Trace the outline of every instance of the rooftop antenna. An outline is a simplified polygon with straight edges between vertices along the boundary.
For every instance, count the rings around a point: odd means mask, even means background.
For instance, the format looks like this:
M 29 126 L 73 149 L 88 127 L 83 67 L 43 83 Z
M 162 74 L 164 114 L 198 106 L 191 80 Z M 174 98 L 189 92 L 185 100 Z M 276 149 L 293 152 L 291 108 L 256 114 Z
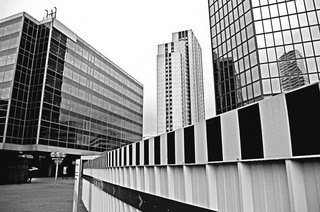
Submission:
M 46 13 L 45 18 L 56 18 L 57 10 L 56 6 L 55 8 L 54 6 L 54 11 L 52 8 L 50 13 L 49 14 L 48 10 L 45 10 Z

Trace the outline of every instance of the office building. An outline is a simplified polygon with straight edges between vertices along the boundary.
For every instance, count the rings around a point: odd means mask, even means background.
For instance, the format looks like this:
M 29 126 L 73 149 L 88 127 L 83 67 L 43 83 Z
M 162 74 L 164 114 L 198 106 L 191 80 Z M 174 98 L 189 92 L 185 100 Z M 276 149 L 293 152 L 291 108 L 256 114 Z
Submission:
M 183 31 L 172 33 L 172 42 L 158 45 L 157 66 L 157 130 L 158 134 L 167 132 L 204 120 L 205 118 L 204 94 L 203 81 L 202 52 L 201 48 L 192 30 Z
M 281 85 L 283 81 L 279 65 L 283 63 L 283 55 L 298 51 L 301 55 L 295 58 L 297 65 L 305 68 L 300 76 L 305 79 L 304 83 L 311 83 L 319 81 L 320 67 L 320 2 L 316 0 L 279 1 L 271 0 L 208 0 L 210 19 L 210 23 L 212 46 L 213 63 L 215 68 L 214 73 L 215 96 L 216 102 L 216 113 L 219 114 L 250 103 L 281 93 L 286 90 Z M 214 65 L 226 60 L 230 61 L 219 66 Z M 232 87 L 233 81 L 241 82 L 234 88 Z M 226 72 L 230 67 L 234 68 L 235 72 Z M 233 97 L 242 95 L 240 99 Z
M 0 20 L 0 154 L 28 154 L 33 156 L 35 165 L 46 175 L 51 172 L 51 159 L 49 155 L 51 151 L 61 151 L 67 153 L 66 161 L 73 156 L 88 154 L 93 154 L 110 150 L 142 139 L 143 101 L 143 85 L 79 37 L 55 18 L 56 13 L 48 14 L 42 21 L 38 21 L 26 13 L 20 13 L 4 19 Z

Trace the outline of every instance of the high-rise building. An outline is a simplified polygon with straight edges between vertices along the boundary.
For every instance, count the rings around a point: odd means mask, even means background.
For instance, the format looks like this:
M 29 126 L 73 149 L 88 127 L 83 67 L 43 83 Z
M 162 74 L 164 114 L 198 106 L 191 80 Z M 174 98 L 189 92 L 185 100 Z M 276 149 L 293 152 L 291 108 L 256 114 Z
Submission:
M 157 130 L 159 134 L 167 132 L 204 120 L 205 118 L 204 94 L 203 81 L 202 52 L 201 48 L 192 30 L 188 30 L 184 31 L 178 32 L 172 34 L 172 42 L 158 45 L 157 66 Z
M 300 87 L 304 85 L 309 84 L 308 78 L 307 77 L 305 68 L 301 59 L 302 57 L 301 53 L 297 50 L 292 50 L 287 53 L 283 54 L 279 59 L 278 68 L 279 66 L 280 78 L 281 86 L 283 91 L 287 91 Z
M 320 67 L 320 2 L 317 0 L 297 0 L 293 1 L 259 0 L 208 0 L 209 5 L 210 23 L 214 70 L 214 77 L 216 108 L 216 113 L 219 114 L 230 110 L 265 98 L 286 91 L 281 85 L 282 79 L 280 68 L 281 56 L 296 51 L 300 52 L 300 56 L 295 58 L 299 67 L 305 67 L 300 76 L 305 79 L 305 83 L 311 83 L 319 81 Z M 222 65 L 220 61 L 230 61 Z M 229 72 L 231 66 L 235 72 Z M 241 96 L 241 98 L 233 98 L 236 96 Z M 237 84 L 233 89 L 232 84 Z M 221 64 L 220 67 L 214 64 Z M 237 81 L 241 83 L 232 83 Z
M 143 85 L 79 37 L 55 18 L 55 13 L 49 14 L 42 21 L 38 21 L 26 13 L 20 13 L 4 19 L 0 20 L 0 154 L 10 154 L 7 150 L 27 153 L 33 155 L 37 167 L 42 159 L 40 171 L 48 175 L 52 163 L 49 155 L 51 151 L 61 151 L 67 153 L 67 158 L 78 155 L 89 154 L 110 150 L 142 139 L 143 103 Z

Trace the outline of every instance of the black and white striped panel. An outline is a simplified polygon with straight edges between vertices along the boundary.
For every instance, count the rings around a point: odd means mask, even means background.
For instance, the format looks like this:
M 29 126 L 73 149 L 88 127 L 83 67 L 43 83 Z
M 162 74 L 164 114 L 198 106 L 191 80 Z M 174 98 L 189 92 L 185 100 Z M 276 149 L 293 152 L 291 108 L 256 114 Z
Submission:
M 320 119 L 320 96 L 319 85 L 318 83 L 287 93 L 278 95 L 264 100 L 258 103 L 252 104 L 226 113 L 196 124 L 132 144 L 126 146 L 114 151 L 108 153 L 106 165 L 111 166 L 153 166 L 194 164 L 204 164 L 213 162 L 281 158 L 289 158 L 295 156 L 301 156 L 316 155 L 320 154 L 320 148 L 317 148 L 318 132 L 318 123 Z

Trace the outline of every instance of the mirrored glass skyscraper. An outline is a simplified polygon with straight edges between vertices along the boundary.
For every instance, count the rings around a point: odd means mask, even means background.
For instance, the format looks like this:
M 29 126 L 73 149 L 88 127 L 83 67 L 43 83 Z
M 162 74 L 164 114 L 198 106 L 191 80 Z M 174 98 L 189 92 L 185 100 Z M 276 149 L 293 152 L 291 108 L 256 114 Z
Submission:
M 216 104 L 216 113 L 219 114 L 233 109 L 265 98 L 297 87 L 318 81 L 320 72 L 320 1 L 316 0 L 209 0 L 209 9 L 214 75 L 215 98 Z M 289 78 L 297 80 L 288 80 Z

